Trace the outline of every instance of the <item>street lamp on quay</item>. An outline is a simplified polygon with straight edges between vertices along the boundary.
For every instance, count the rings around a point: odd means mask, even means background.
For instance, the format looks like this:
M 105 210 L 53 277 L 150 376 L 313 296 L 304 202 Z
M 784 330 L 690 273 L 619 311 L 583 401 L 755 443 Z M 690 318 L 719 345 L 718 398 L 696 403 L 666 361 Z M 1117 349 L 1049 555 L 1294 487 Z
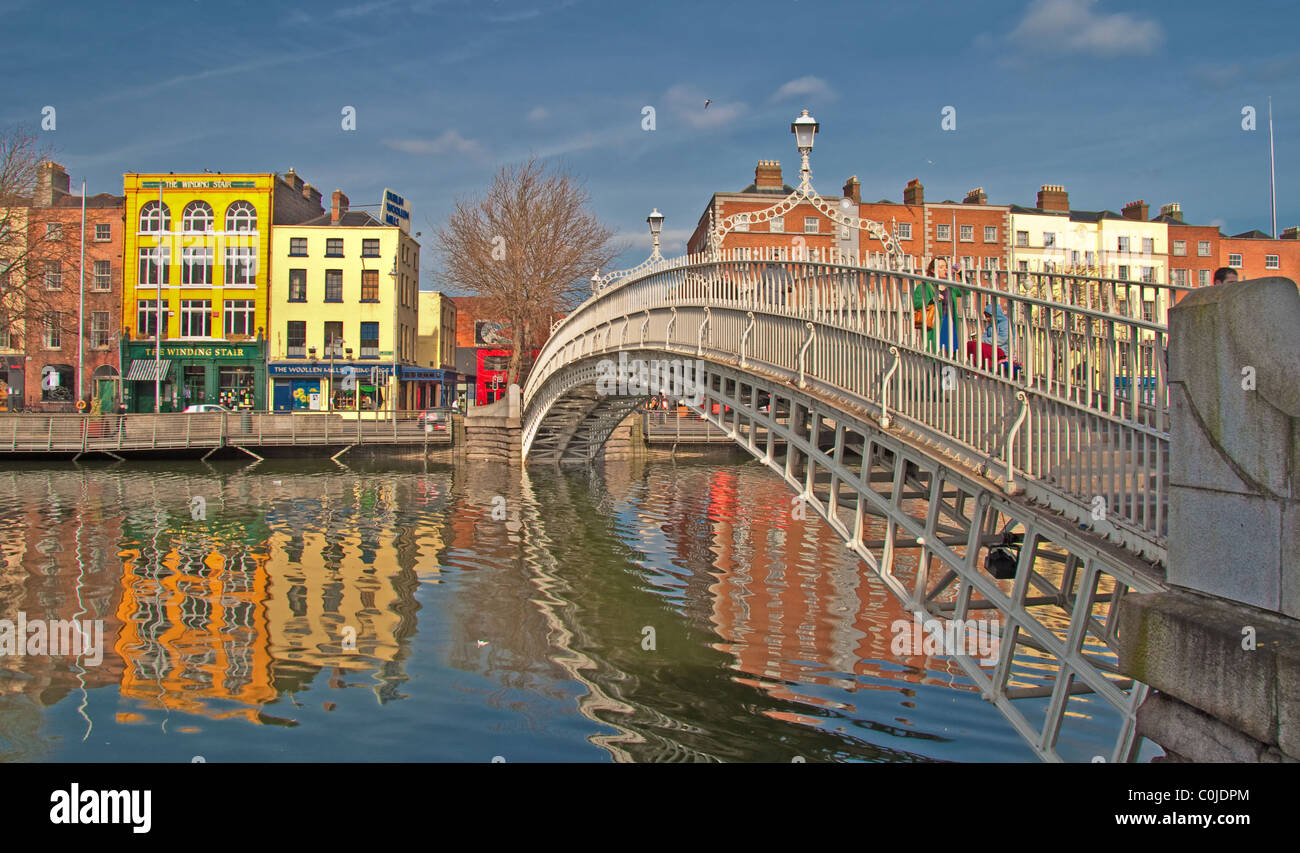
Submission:
M 647 259 L 637 266 L 627 270 L 615 271 L 602 275 L 598 269 L 591 279 L 592 292 L 596 293 L 613 283 L 640 273 L 647 269 L 654 264 L 665 261 L 660 252 L 660 237 L 665 216 L 655 207 L 646 219 L 652 239 L 652 253 Z
M 787 197 L 762 210 L 736 213 L 719 220 L 715 218 L 714 207 L 710 206 L 709 252 L 715 256 L 721 251 L 724 236 L 738 227 L 782 217 L 801 203 L 808 203 L 838 226 L 852 228 L 866 233 L 880 242 L 892 265 L 901 263 L 903 255 L 897 236 L 896 222 L 889 231 L 879 222 L 857 216 L 850 199 L 843 199 L 837 206 L 821 197 L 812 185 L 809 158 L 821 125 L 806 109 L 790 124 L 801 156 L 800 185 Z

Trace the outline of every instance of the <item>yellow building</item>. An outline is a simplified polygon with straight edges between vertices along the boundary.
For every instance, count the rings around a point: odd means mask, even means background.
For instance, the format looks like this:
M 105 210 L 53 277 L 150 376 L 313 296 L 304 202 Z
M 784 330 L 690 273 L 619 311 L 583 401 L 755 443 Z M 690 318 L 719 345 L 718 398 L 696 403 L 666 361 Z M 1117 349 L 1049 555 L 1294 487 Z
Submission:
M 364 417 L 381 418 L 388 411 L 414 408 L 414 377 L 408 374 L 416 367 L 419 270 L 419 244 L 401 226 L 384 224 L 366 212 L 348 210 L 348 198 L 336 189 L 329 212 L 294 226 L 277 226 L 272 236 L 271 325 L 268 334 L 268 392 L 274 410 L 361 410 Z
M 437 291 L 420 291 L 419 296 L 419 318 L 417 338 L 417 360 L 421 374 L 429 377 L 416 383 L 416 408 L 450 406 L 455 397 L 455 388 L 458 378 L 455 372 L 456 307 L 452 299 Z
M 123 347 L 124 399 L 130 411 L 171 411 L 202 403 L 216 403 L 240 409 L 265 409 L 265 338 L 268 327 L 271 226 L 275 223 L 295 223 L 321 214 L 320 194 L 291 172 L 282 177 L 269 173 L 181 173 L 124 175 L 125 213 L 123 296 Z M 161 399 L 155 402 L 155 384 L 160 387 Z M 161 327 L 161 341 L 154 337 Z

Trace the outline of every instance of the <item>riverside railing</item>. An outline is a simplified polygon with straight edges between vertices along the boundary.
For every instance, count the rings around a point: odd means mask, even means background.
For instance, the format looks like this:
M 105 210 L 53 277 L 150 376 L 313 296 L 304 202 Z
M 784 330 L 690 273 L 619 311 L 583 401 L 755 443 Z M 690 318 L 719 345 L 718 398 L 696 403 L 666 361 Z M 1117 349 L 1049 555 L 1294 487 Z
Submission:
M 367 444 L 451 444 L 452 434 L 449 419 L 438 426 L 419 411 L 378 412 L 378 417 L 358 419 L 355 412 L 259 412 L 98 415 L 78 414 L 0 414 L 0 452 L 33 453 L 47 452 L 78 453 L 156 450 L 214 449 L 219 447 L 320 446 L 341 446 Z
M 635 276 L 608 282 L 558 325 L 540 353 L 523 394 L 525 412 L 548 377 L 579 358 L 623 349 L 665 349 L 680 355 L 708 357 L 775 374 L 862 407 L 886 424 L 895 421 L 1013 488 L 1018 485 L 1076 519 L 1087 519 L 1134 551 L 1163 560 L 1168 469 L 1168 402 L 1166 382 L 1167 310 L 1187 288 L 1055 272 L 978 271 L 982 285 L 843 263 L 789 260 L 787 252 L 750 249 L 654 262 Z M 947 297 L 948 312 L 917 311 L 936 291 Z

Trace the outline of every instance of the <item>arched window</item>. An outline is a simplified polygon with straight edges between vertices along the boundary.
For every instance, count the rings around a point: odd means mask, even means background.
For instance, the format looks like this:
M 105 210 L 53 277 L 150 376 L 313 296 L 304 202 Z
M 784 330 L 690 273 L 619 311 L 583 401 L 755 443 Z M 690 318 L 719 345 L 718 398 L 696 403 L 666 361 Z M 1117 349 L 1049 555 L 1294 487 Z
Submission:
M 197 200 L 191 202 L 184 208 L 182 222 L 183 233 L 207 233 L 213 231 L 214 215 L 211 206 L 203 201 Z
M 257 227 L 257 215 L 254 206 L 248 201 L 240 200 L 231 203 L 227 209 L 225 230 L 229 232 L 244 231 L 254 231 Z
M 147 233 L 151 232 L 170 231 L 171 227 L 169 208 L 164 204 L 160 208 L 160 203 L 156 201 L 150 201 L 141 207 L 139 215 L 139 231 Z

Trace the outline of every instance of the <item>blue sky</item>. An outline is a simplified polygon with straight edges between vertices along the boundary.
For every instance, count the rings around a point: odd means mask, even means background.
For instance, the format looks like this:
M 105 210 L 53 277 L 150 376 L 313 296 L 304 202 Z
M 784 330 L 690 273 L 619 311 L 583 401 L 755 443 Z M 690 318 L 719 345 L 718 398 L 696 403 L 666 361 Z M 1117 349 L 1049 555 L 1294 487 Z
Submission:
M 806 107 L 823 125 L 812 158 L 814 183 L 823 194 L 838 195 L 845 177 L 859 175 L 865 199 L 899 200 L 907 180 L 920 177 L 929 200 L 961 199 L 971 187 L 984 186 L 992 203 L 1033 204 L 1041 183 L 1065 184 L 1074 208 L 1119 210 L 1127 201 L 1181 202 L 1187 222 L 1219 224 L 1226 233 L 1269 228 L 1267 98 L 1274 97 L 1279 228 L 1300 223 L 1300 59 L 1293 2 L 1120 2 L 1116 0 L 1019 0 L 989 3 L 657 0 L 366 0 L 302 3 L 191 0 L 111 4 L 0 0 L 7 35 L 1 59 L 0 125 L 38 128 L 45 105 L 56 107 L 57 129 L 40 135 L 78 184 L 84 177 L 90 192 L 121 192 L 123 171 L 284 171 L 291 167 L 326 194 L 339 187 L 357 204 L 376 204 L 385 185 L 409 197 L 426 252 L 425 289 L 436 286 L 431 234 L 457 197 L 481 192 L 497 168 L 537 154 L 584 177 L 596 213 L 622 235 L 625 267 L 649 251 L 644 216 L 656 205 L 665 215 L 666 250 L 679 253 L 714 190 L 738 190 L 751 182 L 756 159 L 779 159 L 793 184 L 798 160 L 788 123 Z M 1258 131 L 1242 130 L 1242 108 L 1255 106 Z M 343 106 L 356 107 L 357 130 L 341 130 Z M 956 130 L 941 130 L 943 107 L 956 108 Z M 641 128 L 645 105 L 655 107 L 655 130 Z

